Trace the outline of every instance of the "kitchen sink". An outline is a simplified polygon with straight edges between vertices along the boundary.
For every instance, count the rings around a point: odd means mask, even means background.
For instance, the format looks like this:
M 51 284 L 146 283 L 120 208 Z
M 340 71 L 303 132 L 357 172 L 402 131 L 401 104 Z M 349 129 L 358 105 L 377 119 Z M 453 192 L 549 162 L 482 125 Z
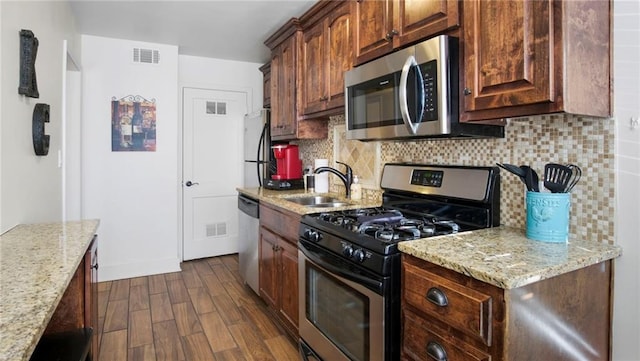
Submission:
M 326 196 L 308 196 L 304 197 L 298 197 L 286 198 L 286 200 L 303 206 L 320 208 L 339 207 L 350 205 L 350 203 L 344 201 L 337 198 Z

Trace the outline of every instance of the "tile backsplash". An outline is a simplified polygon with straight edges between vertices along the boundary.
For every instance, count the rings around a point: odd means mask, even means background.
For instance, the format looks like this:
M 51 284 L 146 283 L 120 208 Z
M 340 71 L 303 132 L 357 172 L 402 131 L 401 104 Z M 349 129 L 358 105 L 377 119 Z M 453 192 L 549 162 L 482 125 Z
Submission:
M 505 138 L 497 139 L 389 141 L 363 142 L 345 139 L 345 116 L 332 117 L 329 122 L 329 135 L 328 139 L 298 141 L 304 165 L 312 165 L 315 158 L 328 158 L 331 166 L 344 170 L 343 166 L 336 164 L 336 160 L 349 164 L 360 178 L 363 186 L 363 197 L 380 201 L 382 192 L 379 187 L 381 169 L 385 163 L 406 162 L 429 164 L 449 164 L 483 166 L 492 166 L 496 163 L 529 164 L 541 175 L 547 162 L 578 164 L 583 170 L 582 178 L 571 194 L 572 200 L 570 231 L 576 238 L 614 244 L 615 179 L 614 166 L 614 137 L 615 125 L 613 119 L 590 118 L 566 114 L 554 114 L 510 119 L 505 129 Z M 515 175 L 501 171 L 501 224 L 525 229 L 524 186 Z M 337 178 L 330 176 L 331 191 L 343 193 L 344 188 Z

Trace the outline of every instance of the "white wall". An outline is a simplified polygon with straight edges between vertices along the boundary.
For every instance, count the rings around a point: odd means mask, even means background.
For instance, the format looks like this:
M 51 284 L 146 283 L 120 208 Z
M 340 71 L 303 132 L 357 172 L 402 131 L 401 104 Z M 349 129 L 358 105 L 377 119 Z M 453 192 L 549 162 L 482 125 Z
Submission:
M 69 50 L 72 54 L 80 54 L 79 37 L 76 33 L 74 18 L 67 2 L 49 2 L 1 1 L 0 26 L 2 67 L 1 76 L 0 144 L 1 148 L 0 182 L 1 188 L 0 192 L 1 206 L 0 233 L 18 224 L 61 220 L 62 196 L 61 170 L 58 166 L 58 152 L 62 145 L 61 141 L 62 133 L 61 121 L 63 74 L 63 41 L 67 39 Z M 19 95 L 17 90 L 19 83 L 19 33 L 21 29 L 28 29 L 33 31 L 39 42 L 35 67 L 40 98 L 36 99 Z M 32 143 L 32 116 L 35 103 L 45 103 L 50 105 L 50 123 L 45 124 L 45 133 L 51 136 L 49 152 L 48 156 L 35 156 Z
M 640 0 L 615 0 L 613 4 L 614 12 L 614 114 L 616 120 L 616 159 L 617 165 L 616 188 L 617 199 L 616 224 L 616 242 L 623 248 L 623 255 L 615 261 L 613 333 L 613 359 L 617 361 L 630 361 L 640 360 L 640 280 L 640 124 L 632 127 L 630 122 L 632 118 L 640 120 Z
M 246 90 L 249 96 L 249 112 L 261 109 L 263 100 L 262 73 L 258 68 L 263 64 L 244 62 L 232 61 L 191 56 L 183 55 L 179 55 L 179 80 L 181 87 L 189 87 L 215 89 Z
M 180 181 L 178 171 L 178 147 L 177 136 L 180 123 L 178 109 L 178 48 L 174 46 L 146 43 L 82 35 L 83 105 L 82 109 L 83 123 L 82 160 L 83 208 L 84 218 L 100 218 L 100 281 L 118 279 L 179 270 L 178 199 Z M 157 122 L 157 150 L 153 152 L 111 152 L 111 97 L 121 98 L 129 95 L 137 95 L 156 100 Z M 136 64 L 132 62 L 132 51 L 134 47 L 160 50 L 160 64 Z

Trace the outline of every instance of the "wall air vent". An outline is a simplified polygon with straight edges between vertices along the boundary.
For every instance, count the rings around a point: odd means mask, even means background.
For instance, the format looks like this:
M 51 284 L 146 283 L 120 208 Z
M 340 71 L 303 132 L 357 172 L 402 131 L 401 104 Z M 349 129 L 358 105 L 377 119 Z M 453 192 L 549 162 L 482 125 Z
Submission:
M 159 64 L 159 51 L 157 50 L 137 48 L 133 48 L 133 62 L 136 63 Z
M 227 234 L 227 223 L 225 222 L 219 222 L 221 223 L 207 224 L 206 227 L 206 236 L 209 237 L 215 237 L 226 236 Z

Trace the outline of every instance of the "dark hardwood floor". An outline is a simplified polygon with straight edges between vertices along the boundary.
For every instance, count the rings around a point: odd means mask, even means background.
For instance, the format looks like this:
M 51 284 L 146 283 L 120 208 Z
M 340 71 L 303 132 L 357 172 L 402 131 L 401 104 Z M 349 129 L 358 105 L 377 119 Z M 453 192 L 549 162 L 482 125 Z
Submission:
M 299 359 L 296 345 L 272 319 L 262 300 L 243 284 L 239 275 L 237 254 L 181 263 L 182 272 L 99 283 L 99 325 L 98 336 L 101 341 L 99 361 L 189 361 L 266 360 L 282 361 Z

